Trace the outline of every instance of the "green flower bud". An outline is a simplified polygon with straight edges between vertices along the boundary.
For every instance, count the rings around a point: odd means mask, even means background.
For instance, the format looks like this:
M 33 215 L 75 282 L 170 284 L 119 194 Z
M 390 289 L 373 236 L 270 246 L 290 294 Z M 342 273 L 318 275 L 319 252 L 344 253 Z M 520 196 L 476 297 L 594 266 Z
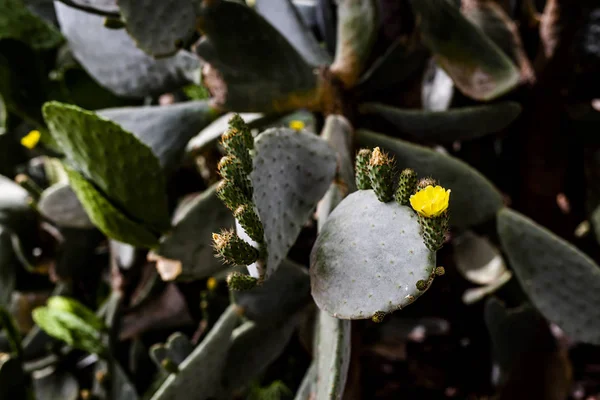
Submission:
M 356 162 L 355 160 L 356 168 L 356 185 L 359 190 L 367 190 L 371 189 L 371 182 L 368 169 L 368 166 L 371 155 L 371 150 L 366 148 L 360 150 L 356 156 Z
M 415 193 L 417 186 L 417 175 L 413 169 L 407 168 L 402 171 L 400 175 L 399 180 L 398 187 L 395 194 L 395 199 L 397 203 L 401 205 L 408 206 L 410 201 L 410 197 Z
M 428 186 L 432 186 L 434 187 L 438 185 L 438 182 L 434 179 L 430 177 L 426 177 L 419 180 L 417 184 L 416 191 L 416 192 L 420 191 L 424 189 Z
M 226 262 L 233 265 L 249 265 L 255 262 L 258 258 L 259 253 L 258 250 L 237 236 L 237 234 L 232 230 L 223 230 L 220 234 L 212 233 L 214 248 L 218 256 Z
M 385 312 L 381 311 L 377 311 L 372 317 L 372 321 L 376 323 L 381 323 L 383 322 L 386 315 L 387 315 Z
M 254 278 L 254 277 L 237 272 L 231 272 L 227 277 L 226 281 L 230 290 L 235 291 L 245 291 L 253 289 L 258 284 L 258 279 Z
M 443 276 L 445 273 L 445 268 L 441 266 L 435 268 L 435 275 L 438 276 Z
M 392 200 L 394 195 L 393 186 L 394 159 L 384 152 L 377 146 L 372 152 L 369 162 L 369 173 L 371 181 L 371 185 L 380 202 L 388 202 Z
M 423 291 L 427 289 L 428 287 L 428 282 L 424 280 L 418 280 L 416 283 L 416 287 L 419 291 Z

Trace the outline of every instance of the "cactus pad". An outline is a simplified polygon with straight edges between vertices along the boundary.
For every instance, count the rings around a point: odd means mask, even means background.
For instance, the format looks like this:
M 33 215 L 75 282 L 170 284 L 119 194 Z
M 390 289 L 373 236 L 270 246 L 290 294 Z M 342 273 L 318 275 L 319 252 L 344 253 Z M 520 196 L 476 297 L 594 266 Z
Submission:
M 223 372 L 223 385 L 229 391 L 238 389 L 247 385 L 258 376 L 274 361 L 281 355 L 296 329 L 298 322 L 297 315 L 292 315 L 284 322 L 277 324 L 259 324 L 249 321 L 235 329 L 231 337 L 232 342 Z M 223 398 L 232 398 L 232 396 Z
M 150 55 L 157 57 L 167 56 L 176 53 L 182 45 L 185 39 L 192 35 L 194 30 L 194 10 L 192 2 L 188 0 L 172 0 L 156 2 L 141 0 L 119 0 L 118 2 L 122 17 L 125 21 L 127 31 L 135 41 L 138 47 Z
M 50 101 L 43 108 L 44 117 L 53 136 L 70 162 L 106 196 L 116 206 L 121 209 L 134 220 L 146 225 L 160 233 L 169 227 L 165 179 L 158 160 L 147 146 L 140 142 L 136 137 L 113 122 L 100 117 L 93 113 L 74 106 Z
M 151 398 L 151 400 L 172 400 L 184 398 L 193 394 L 195 399 L 204 400 L 217 397 L 220 389 L 219 383 L 231 341 L 230 337 L 239 320 L 232 305 L 230 306 L 219 319 L 205 338 L 179 366 L 179 372 L 169 376 Z
M 380 146 L 396 157 L 398 169 L 411 168 L 420 176 L 435 176 L 439 181 L 441 185 L 452 189 L 449 209 L 451 210 L 450 225 L 459 228 L 464 228 L 484 222 L 492 218 L 502 206 L 502 196 L 494 186 L 477 171 L 458 159 L 437 152 L 428 148 L 368 131 L 358 131 L 358 141 L 361 146 L 375 147 Z
M 62 40 L 60 33 L 51 25 L 39 17 L 28 8 L 26 1 L 20 0 L 3 0 L 0 4 L 0 40 L 7 39 L 11 39 L 18 40 L 25 43 L 33 49 L 38 50 L 46 50 L 58 46 Z
M 216 118 L 217 114 L 210 106 L 208 101 L 191 101 L 182 103 L 164 106 L 128 107 L 99 110 L 97 113 L 101 116 L 113 121 L 118 124 L 124 129 L 132 133 L 142 142 L 151 148 L 153 152 L 165 169 L 170 170 L 180 162 L 187 144 L 191 138 L 208 125 Z
M 522 108 L 517 102 L 501 102 L 496 104 L 486 105 L 481 105 L 451 109 L 444 111 L 431 111 L 408 109 L 401 109 L 377 103 L 367 103 L 360 106 L 360 112 L 378 115 L 390 122 L 400 130 L 414 136 L 419 139 L 427 141 L 447 143 L 459 140 L 466 140 L 473 139 L 503 130 L 517 118 Z
M 63 183 L 59 183 L 50 187 L 43 192 L 38 204 L 38 209 L 42 215 L 60 227 L 64 227 L 84 229 L 88 229 L 94 226 L 76 195 L 70 185 Z
M 303 57 L 308 64 L 315 66 L 329 64 L 331 60 L 325 49 L 321 47 L 311 31 L 305 25 L 295 4 L 290 0 L 273 1 L 269 0 L 256 0 L 255 9 L 286 38 Z
M 303 226 L 328 188 L 334 178 L 336 170 L 336 156 L 332 149 L 323 139 L 305 132 L 296 132 L 290 129 L 268 129 L 255 140 L 255 154 L 251 179 L 254 189 L 253 200 L 263 225 L 268 257 L 266 264 L 266 278 L 272 275 L 283 260 L 296 240 Z
M 600 320 L 600 310 L 597 306 L 600 302 L 600 268 L 586 255 L 571 245 L 524 216 L 509 209 L 502 209 L 498 214 L 498 231 L 503 248 L 522 287 L 536 308 L 548 319 L 562 328 L 568 336 L 575 340 L 596 345 L 600 344 L 600 332 L 597 325 Z
M 125 30 L 116 30 L 104 28 L 104 17 L 88 13 L 70 7 L 61 2 L 55 3 L 57 17 L 63 34 L 67 39 L 73 54 L 89 74 L 93 77 L 103 86 L 119 96 L 140 98 L 152 94 L 160 94 L 179 87 L 183 84 L 190 82 L 193 74 L 199 75 L 200 63 L 198 59 L 187 52 L 181 51 L 172 57 L 157 60 L 149 56 L 136 47 L 135 43 Z
M 248 112 L 283 111 L 315 105 L 317 78 L 312 68 L 283 36 L 261 16 L 245 5 L 229 1 L 217 0 L 203 2 L 197 6 L 197 26 L 203 35 L 196 47 L 196 53 L 209 64 L 210 68 L 204 68 L 204 82 L 214 95 L 214 100 L 218 106 L 234 110 Z
M 420 280 L 428 281 L 434 271 L 436 256 L 425 247 L 416 215 L 410 207 L 400 206 L 395 202 L 381 203 L 376 197 L 372 190 L 356 192 L 348 196 L 332 212 L 323 227 L 311 254 L 311 275 L 312 295 L 319 307 L 335 317 L 345 319 L 367 319 L 372 317 L 378 312 L 392 312 L 411 303 L 424 292 L 416 288 L 416 282 Z
M 182 261 L 182 272 L 179 278 L 183 280 L 192 279 L 201 279 L 211 275 L 223 268 L 222 262 L 215 258 L 212 246 L 212 232 L 218 231 L 222 228 L 229 228 L 234 226 L 234 220 L 230 212 L 216 196 L 215 185 L 187 203 L 183 204 L 176 210 L 171 231 L 161 239 L 161 243 L 157 251 L 158 255 L 170 259 Z
M 449 0 L 421 0 L 412 2 L 413 9 L 420 20 L 420 31 L 424 42 L 434 54 L 437 62 L 448 74 L 460 90 L 468 96 L 477 100 L 490 100 L 506 93 L 515 87 L 520 81 L 520 72 L 507 55 L 482 31 L 461 14 L 460 10 Z
M 338 400 L 342 399 L 345 387 L 350 360 L 351 350 L 351 321 L 334 318 L 321 310 L 318 315 L 318 322 L 314 346 L 317 369 L 316 376 L 318 377 L 315 389 L 316 393 L 315 398 L 317 399 Z
M 65 169 L 68 173 L 70 184 L 80 201 L 88 216 L 95 226 L 110 238 L 139 247 L 152 248 L 158 244 L 159 235 L 146 227 L 132 220 L 113 204 L 90 182 L 78 172 L 70 168 L 66 167 Z

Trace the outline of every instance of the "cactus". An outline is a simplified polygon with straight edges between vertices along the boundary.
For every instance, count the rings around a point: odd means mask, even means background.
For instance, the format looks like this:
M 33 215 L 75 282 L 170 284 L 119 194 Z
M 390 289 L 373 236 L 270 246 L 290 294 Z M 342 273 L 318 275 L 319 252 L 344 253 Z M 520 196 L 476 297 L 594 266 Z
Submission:
M 600 227 L 598 146 L 592 134 L 597 128 L 597 4 L 549 0 L 541 13 L 528 0 L 511 5 L 489 0 L 167 0 L 160 2 L 128 0 L 3 0 L 0 6 L 0 326 L 0 398 L 146 399 L 295 397 L 277 388 L 298 388 L 296 399 L 339 399 L 343 397 L 459 397 L 536 398 L 593 397 L 589 364 L 564 344 L 598 345 L 596 301 Z M 393 375 L 375 365 L 401 352 L 409 341 L 409 368 L 396 358 Z M 466 367 L 447 375 L 448 357 L 464 357 Z M 500 365 L 499 376 L 484 368 L 487 359 Z M 492 294 L 498 298 L 476 306 L 470 305 Z M 445 333 L 460 326 L 460 335 Z
M 544 316 L 558 325 L 569 335 L 579 341 L 595 344 L 600 343 L 600 336 L 594 327 L 596 319 L 589 317 L 597 312 L 594 306 L 597 293 L 596 287 L 600 284 L 600 267 L 583 253 L 526 217 L 509 209 L 502 209 L 498 214 L 498 234 L 520 284 L 532 302 Z M 566 264 L 570 268 L 563 268 Z

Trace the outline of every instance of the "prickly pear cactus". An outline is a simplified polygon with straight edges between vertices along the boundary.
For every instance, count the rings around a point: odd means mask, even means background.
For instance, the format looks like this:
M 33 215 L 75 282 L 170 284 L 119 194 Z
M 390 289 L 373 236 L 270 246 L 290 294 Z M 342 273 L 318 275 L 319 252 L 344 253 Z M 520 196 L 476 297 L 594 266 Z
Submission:
M 598 345 L 600 198 L 599 86 L 598 7 L 595 1 L 371 0 L 0 0 L 0 399 L 92 399 L 96 400 L 239 399 L 446 398 L 553 399 L 598 397 L 594 357 Z M 465 368 L 447 369 L 461 359 Z
M 427 185 L 424 189 L 419 190 L 414 172 L 405 171 L 401 174 L 398 189 L 394 183 L 393 159 L 378 147 L 371 151 L 367 171 L 357 172 L 357 187 L 364 178 L 361 174 L 367 174 L 374 189 L 360 190 L 348 196 L 332 211 L 322 228 L 311 254 L 311 283 L 313 297 L 318 306 L 336 318 L 347 319 L 363 319 L 370 318 L 379 323 L 386 314 L 400 309 L 413 302 L 427 290 L 438 272 L 443 273 L 436 266 L 435 252 L 442 246 L 447 231 L 449 192 L 438 186 Z M 403 204 L 402 196 L 393 201 L 394 191 L 413 193 L 409 198 L 412 208 Z M 362 165 L 365 152 L 361 150 L 357 156 L 357 165 Z M 413 179 L 405 179 L 404 175 L 411 175 Z

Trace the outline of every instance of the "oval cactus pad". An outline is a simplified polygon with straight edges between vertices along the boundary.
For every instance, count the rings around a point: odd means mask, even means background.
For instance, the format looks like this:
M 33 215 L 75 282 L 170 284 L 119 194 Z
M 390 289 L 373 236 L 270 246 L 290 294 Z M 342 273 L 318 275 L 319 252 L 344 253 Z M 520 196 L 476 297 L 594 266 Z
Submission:
M 337 206 L 324 225 L 311 254 L 311 277 L 312 295 L 319 307 L 335 317 L 342 319 L 365 319 L 373 317 L 377 313 L 390 313 L 411 303 L 424 292 L 417 289 L 416 284 L 419 280 L 428 281 L 435 268 L 436 254 L 428 250 L 424 244 L 416 214 L 409 208 L 393 202 L 381 203 L 371 189 L 352 193 Z

